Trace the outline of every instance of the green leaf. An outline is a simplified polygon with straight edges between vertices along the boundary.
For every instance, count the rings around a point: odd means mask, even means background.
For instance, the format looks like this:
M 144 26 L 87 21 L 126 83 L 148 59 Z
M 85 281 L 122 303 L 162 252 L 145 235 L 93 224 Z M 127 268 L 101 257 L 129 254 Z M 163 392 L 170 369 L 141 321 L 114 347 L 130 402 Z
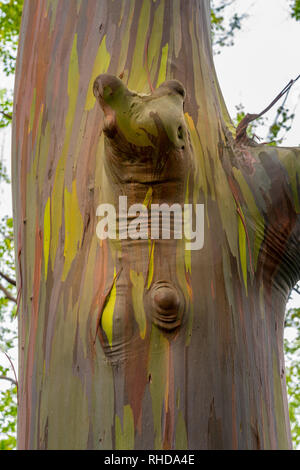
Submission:
M 291 14 L 294 19 L 295 17 L 296 21 L 299 21 L 300 19 L 300 0 L 294 0 L 291 6 L 292 10 Z

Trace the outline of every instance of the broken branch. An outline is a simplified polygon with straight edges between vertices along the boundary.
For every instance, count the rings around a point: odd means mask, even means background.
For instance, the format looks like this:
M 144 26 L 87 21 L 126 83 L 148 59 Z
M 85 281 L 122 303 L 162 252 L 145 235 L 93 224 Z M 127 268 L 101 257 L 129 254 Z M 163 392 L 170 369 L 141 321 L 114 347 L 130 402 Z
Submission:
M 247 129 L 250 123 L 257 119 L 261 117 L 271 109 L 283 96 L 289 92 L 291 88 L 297 81 L 300 77 L 300 73 L 296 79 L 290 81 L 269 105 L 261 113 L 257 114 L 247 114 L 242 120 L 238 126 L 236 130 L 236 142 L 241 143 L 248 139 L 247 134 Z

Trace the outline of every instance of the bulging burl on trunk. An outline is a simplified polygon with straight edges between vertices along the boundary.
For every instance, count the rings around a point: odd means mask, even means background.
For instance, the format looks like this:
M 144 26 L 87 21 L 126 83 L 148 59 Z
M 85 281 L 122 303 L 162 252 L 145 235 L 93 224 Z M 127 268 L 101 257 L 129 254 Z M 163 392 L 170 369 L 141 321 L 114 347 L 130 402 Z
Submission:
M 94 81 L 94 93 L 104 113 L 104 125 L 103 130 L 106 137 L 106 164 L 109 168 L 113 180 L 121 184 L 130 184 L 134 183 L 147 184 L 158 184 L 172 181 L 180 184 L 177 193 L 184 183 L 185 179 L 192 164 L 191 153 L 191 145 L 183 111 L 185 92 L 183 85 L 177 80 L 168 81 L 164 83 L 150 95 L 143 95 L 129 90 L 120 79 L 108 74 L 102 74 Z M 169 198 L 174 202 L 174 194 L 172 193 Z
M 104 166 L 107 183 L 103 194 L 117 205 L 119 196 L 127 196 L 127 205 L 144 204 L 148 208 L 167 203 L 171 208 L 175 204 L 183 210 L 184 204 L 188 202 L 186 194 L 187 183 L 193 169 L 193 151 L 190 137 L 184 114 L 185 89 L 179 81 L 171 80 L 164 83 L 151 94 L 147 95 L 130 91 L 119 78 L 108 74 L 104 74 L 97 77 L 94 83 L 94 93 L 104 113 L 103 124 L 103 131 L 105 138 Z M 143 310 L 150 321 L 169 334 L 173 334 L 187 317 L 188 298 L 172 273 L 176 272 L 176 266 L 180 261 L 184 264 L 184 251 L 180 257 L 177 249 L 175 215 L 170 213 L 170 226 L 172 233 L 169 239 L 151 239 L 151 233 L 159 229 L 152 220 L 146 220 L 149 237 L 140 240 L 122 241 L 122 254 L 119 258 L 119 275 L 115 281 L 118 285 L 114 319 L 114 347 L 104 345 L 105 319 L 100 322 L 99 334 L 101 342 L 109 356 L 114 355 L 114 351 L 120 351 L 120 345 L 134 342 L 135 336 L 140 337 L 140 331 L 133 331 L 137 325 L 134 319 L 134 310 L 136 306 L 124 301 L 132 287 L 132 270 L 136 265 L 136 256 L 145 262 L 142 270 L 146 279 L 140 304 L 138 308 Z M 160 266 L 150 282 L 149 271 L 151 254 L 158 260 L 168 257 L 168 264 Z M 111 294 L 108 287 L 108 298 L 102 308 L 102 315 Z M 128 310 L 132 310 L 131 321 L 128 322 Z M 117 219 L 120 223 L 121 216 L 117 212 Z M 152 247 L 149 251 L 149 242 Z

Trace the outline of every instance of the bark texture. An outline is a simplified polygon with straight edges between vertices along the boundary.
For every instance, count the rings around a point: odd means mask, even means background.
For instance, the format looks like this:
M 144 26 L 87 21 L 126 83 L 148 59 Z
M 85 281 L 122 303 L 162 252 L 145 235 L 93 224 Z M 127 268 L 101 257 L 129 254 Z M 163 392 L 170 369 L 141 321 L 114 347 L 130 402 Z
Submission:
M 16 78 L 13 135 L 13 191 L 18 283 L 20 295 L 19 332 L 20 339 L 18 444 L 20 449 L 281 449 L 291 448 L 284 367 L 283 346 L 284 313 L 288 293 L 300 276 L 300 202 L 299 197 L 300 149 L 272 148 L 247 141 L 238 144 L 218 85 L 211 52 L 209 1 L 200 0 L 25 0 Z M 120 195 L 128 195 L 128 205 L 135 203 L 192 203 L 205 204 L 205 238 L 203 250 L 186 251 L 185 240 L 99 240 L 96 235 L 98 204 L 115 203 Z M 104 92 L 110 87 L 109 98 Z

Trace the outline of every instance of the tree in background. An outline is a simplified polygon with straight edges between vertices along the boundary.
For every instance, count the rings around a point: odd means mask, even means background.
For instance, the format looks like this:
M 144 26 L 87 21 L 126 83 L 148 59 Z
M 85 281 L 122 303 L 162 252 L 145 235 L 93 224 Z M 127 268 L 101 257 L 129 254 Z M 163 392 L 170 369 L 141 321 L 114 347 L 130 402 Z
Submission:
M 211 13 L 212 35 L 212 39 L 214 50 L 214 54 L 220 54 L 223 47 L 233 46 L 234 42 L 234 37 L 237 31 L 241 29 L 243 21 L 247 17 L 247 13 L 240 13 L 236 12 L 228 16 L 227 12 L 228 8 L 235 4 L 237 0 L 212 0 L 211 5 Z
M 285 321 L 285 329 L 291 329 L 292 333 L 291 338 L 287 337 L 285 339 L 285 358 L 287 366 L 286 371 L 287 384 L 289 400 L 289 411 L 293 441 L 295 448 L 299 449 L 300 443 L 300 386 L 299 382 L 300 372 L 300 308 L 296 309 L 290 309 L 287 313 Z
M 20 14 L 22 7 L 22 1 L 8 1 L 6 2 L 1 2 L 0 7 L 2 13 L 0 19 L 0 37 L 8 47 L 6 51 L 2 46 L 1 53 L 6 72 L 11 74 L 14 70 L 15 64 L 14 60 L 20 21 Z M 212 18 L 212 22 L 215 27 L 215 32 L 214 39 L 216 47 L 216 51 L 220 52 L 220 47 L 231 44 L 234 31 L 240 29 L 241 21 L 245 15 L 239 15 L 235 14 L 230 20 L 228 25 L 224 26 L 225 22 L 223 14 L 225 7 L 232 3 L 231 1 L 221 1 L 213 3 Z M 0 93 L 0 98 L 2 105 L 0 109 L 2 116 L 0 126 L 9 124 L 11 119 L 11 94 L 5 90 Z M 9 295 L 16 297 L 13 284 L 9 282 L 5 281 L 5 289 L 9 290 Z M 299 1 L 296 1 L 293 10 L 293 14 L 297 20 L 297 7 L 299 11 Z M 14 305 L 14 301 L 8 300 L 8 298 L 2 290 L 3 302 L 7 304 L 10 302 Z M 15 414 L 15 403 L 11 411 L 6 410 L 7 416 Z M 3 396 L 2 404 L 11 401 Z M 6 315 L 15 309 L 8 309 L 6 304 Z M 3 369 L 0 373 L 7 375 L 8 369 Z M 13 280 L 13 274 L 10 272 L 10 280 Z M 294 427 L 294 437 L 298 431 Z M 13 445 L 10 437 L 9 446 Z M 288 382 L 288 387 L 293 382 Z M 5 446 L 4 440 L 1 447 Z M 294 410 L 298 408 L 293 405 Z M 5 229 L 6 221 L 3 225 Z M 15 387 L 11 392 L 15 392 Z M 7 419 L 5 425 L 7 429 Z M 2 431 L 6 430 L 3 426 Z M 244 116 L 242 114 L 240 121 Z M 4 332 L 1 337 L 4 338 Z M 11 224 L 10 220 L 7 224 Z M 293 419 L 293 414 L 290 418 Z
M 0 392 L 0 450 L 6 450 L 13 449 L 16 444 L 16 427 L 17 405 L 17 380 L 13 364 L 10 357 L 10 351 L 16 348 L 17 335 L 15 318 L 17 306 L 16 308 L 17 299 L 15 283 L 14 251 L 12 219 L 5 216 L 1 221 L 0 228 L 0 289 L 1 293 L 0 298 L 0 380 L 10 384 L 10 387 Z
M 17 49 L 20 26 L 21 16 L 23 5 L 23 0 L 2 0 L 0 3 L 0 59 L 1 67 L 6 75 L 13 75 L 15 71 Z M 12 117 L 12 90 L 0 89 L 0 128 L 10 124 Z
M 12 218 L 5 216 L 0 223 L 0 380 L 11 385 L 5 390 L 0 392 L 0 450 L 7 450 L 15 448 L 16 444 L 17 389 L 16 377 L 14 373 L 14 366 L 10 358 L 10 351 L 16 348 L 17 335 L 16 326 L 17 297 L 15 275 L 13 229 L 13 223 Z M 0 58 L 1 70 L 8 76 L 13 76 L 15 72 L 17 49 L 23 4 L 23 0 L 2 0 L 0 4 Z M 12 90 L 0 88 L 0 128 L 9 126 L 12 119 Z M 1 158 L 0 165 L 0 186 L 10 182 L 5 166 Z

